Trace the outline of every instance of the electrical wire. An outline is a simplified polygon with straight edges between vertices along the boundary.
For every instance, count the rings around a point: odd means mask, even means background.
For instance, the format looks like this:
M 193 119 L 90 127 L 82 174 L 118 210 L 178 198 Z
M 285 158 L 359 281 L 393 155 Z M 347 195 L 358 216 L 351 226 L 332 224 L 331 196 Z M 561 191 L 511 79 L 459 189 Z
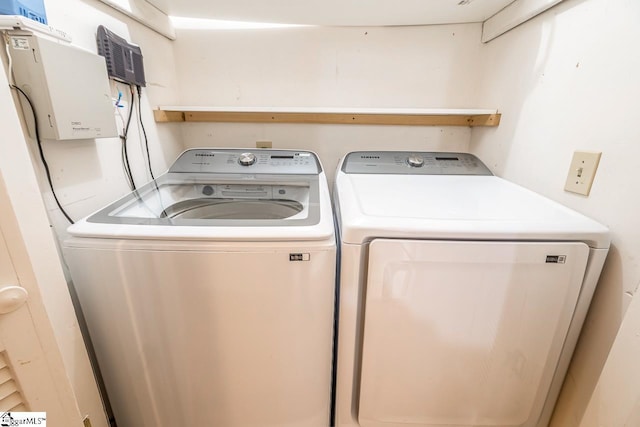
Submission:
M 135 99 L 132 85 L 129 85 L 130 93 L 130 100 L 129 111 L 126 125 L 124 130 L 124 134 L 120 137 L 122 141 L 122 156 L 123 166 L 125 170 L 125 173 L 129 182 L 130 188 L 133 192 L 137 189 L 133 177 L 129 161 L 127 147 L 128 134 L 133 113 L 135 105 Z
M 124 159 L 124 143 L 123 139 L 125 132 L 126 125 L 126 121 L 122 114 L 121 110 L 124 106 L 121 102 L 123 97 L 122 93 L 114 80 L 111 80 L 112 93 L 112 97 L 118 97 L 114 105 L 115 112 L 117 116 L 120 120 L 122 125 L 121 129 L 121 133 L 118 134 L 121 140 L 121 162 L 122 170 L 126 178 L 127 184 L 130 190 L 134 190 L 132 188 L 129 172 L 127 171 Z M 113 91 L 117 92 L 117 95 L 114 95 Z
M 74 224 L 74 222 L 62 206 L 56 194 L 53 184 L 49 167 L 45 157 L 40 136 L 37 115 L 36 111 L 32 102 L 28 95 L 21 89 L 17 86 L 11 84 L 10 87 L 17 90 L 21 94 L 22 94 L 27 101 L 30 107 L 34 120 L 35 135 L 38 147 L 41 160 L 45 170 L 47 179 L 53 195 L 55 201 L 58 207 L 67 220 L 72 224 Z
M 149 145 L 147 136 L 145 128 L 143 122 L 142 118 L 141 103 L 142 105 L 141 98 L 141 86 L 137 85 L 138 101 L 138 117 L 143 133 L 144 137 L 148 168 L 152 180 L 156 180 L 155 179 L 152 169 L 149 150 Z
M 122 124 L 122 132 L 124 133 L 125 124 L 125 120 L 120 110 L 124 107 L 121 103 L 122 98 L 123 94 L 122 93 L 116 85 L 114 80 L 111 80 L 112 93 L 112 97 L 117 97 L 115 104 L 114 103 L 115 112 Z M 117 92 L 117 96 L 113 94 L 114 91 Z
M 12 86 L 14 85 L 13 71 L 12 64 L 12 59 L 9 48 L 9 43 L 10 45 L 8 33 L 6 31 L 2 33 L 5 41 L 5 48 L 8 60 L 8 71 L 9 85 Z

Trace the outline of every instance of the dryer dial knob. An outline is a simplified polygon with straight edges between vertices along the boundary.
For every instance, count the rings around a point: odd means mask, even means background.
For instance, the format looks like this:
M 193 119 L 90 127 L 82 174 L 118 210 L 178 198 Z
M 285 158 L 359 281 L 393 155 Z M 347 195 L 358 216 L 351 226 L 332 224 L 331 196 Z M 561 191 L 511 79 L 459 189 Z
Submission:
M 412 154 L 407 158 L 407 162 L 409 166 L 414 167 L 422 167 L 424 164 L 424 159 L 421 155 Z
M 238 161 L 240 165 L 244 166 L 248 166 L 252 165 L 256 162 L 257 158 L 254 153 L 242 153 L 240 156 Z

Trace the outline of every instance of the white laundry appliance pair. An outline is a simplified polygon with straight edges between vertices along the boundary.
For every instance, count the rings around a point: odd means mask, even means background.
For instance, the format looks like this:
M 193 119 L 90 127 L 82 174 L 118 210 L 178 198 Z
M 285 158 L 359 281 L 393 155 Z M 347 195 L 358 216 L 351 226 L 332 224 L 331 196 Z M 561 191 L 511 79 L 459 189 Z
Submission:
M 65 252 L 119 427 L 193 425 L 236 427 L 325 427 L 329 425 L 336 247 L 327 182 L 316 155 L 305 151 L 261 150 L 255 154 L 238 150 L 201 149 L 185 151 L 164 176 L 71 227 Z M 334 199 L 340 237 L 337 345 L 334 424 L 339 427 L 397 427 L 546 426 L 559 391 L 609 245 L 608 229 L 558 204 L 497 177 L 472 155 L 460 153 L 363 152 L 347 154 L 336 175 Z
M 65 243 L 64 250 L 118 427 L 222 426 L 227 427 L 316 427 L 329 425 L 330 412 L 336 248 L 331 204 L 325 175 L 315 154 L 303 151 L 262 150 L 254 154 L 238 150 L 198 149 L 184 151 L 166 174 L 69 228 L 70 237 Z
M 609 232 L 604 226 L 537 194 L 495 176 L 473 155 L 460 153 L 358 152 L 348 154 L 339 165 L 335 183 L 334 202 L 340 232 L 339 321 L 337 345 L 336 427 L 547 427 L 609 246 Z

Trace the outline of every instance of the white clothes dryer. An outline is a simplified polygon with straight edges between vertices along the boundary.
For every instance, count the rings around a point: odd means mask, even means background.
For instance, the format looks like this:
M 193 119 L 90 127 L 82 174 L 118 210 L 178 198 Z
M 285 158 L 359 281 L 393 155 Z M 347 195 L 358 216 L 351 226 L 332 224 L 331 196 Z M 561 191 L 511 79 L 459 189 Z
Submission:
M 337 358 L 336 427 L 476 427 L 483 426 L 520 427 L 547 427 L 611 241 L 606 227 L 540 195 L 495 176 L 473 154 L 457 153 L 358 152 L 346 155 L 337 170 L 334 199 L 340 237 L 339 316 Z
M 336 249 L 331 205 L 325 176 L 316 154 L 304 151 L 264 150 L 252 153 L 239 150 L 195 149 L 184 152 L 164 175 L 69 228 L 70 237 L 63 246 L 118 427 L 230 426 L 324 427 L 329 425 L 330 411 Z

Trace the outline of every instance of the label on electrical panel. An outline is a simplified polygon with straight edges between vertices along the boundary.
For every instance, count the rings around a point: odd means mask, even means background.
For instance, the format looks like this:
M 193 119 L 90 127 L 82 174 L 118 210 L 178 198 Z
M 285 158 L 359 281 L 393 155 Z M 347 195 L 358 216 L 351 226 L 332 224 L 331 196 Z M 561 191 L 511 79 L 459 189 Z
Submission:
M 13 49 L 22 50 L 29 50 L 30 48 L 29 42 L 28 38 L 24 37 L 15 37 L 15 36 L 10 38 L 11 42 L 11 45 Z

